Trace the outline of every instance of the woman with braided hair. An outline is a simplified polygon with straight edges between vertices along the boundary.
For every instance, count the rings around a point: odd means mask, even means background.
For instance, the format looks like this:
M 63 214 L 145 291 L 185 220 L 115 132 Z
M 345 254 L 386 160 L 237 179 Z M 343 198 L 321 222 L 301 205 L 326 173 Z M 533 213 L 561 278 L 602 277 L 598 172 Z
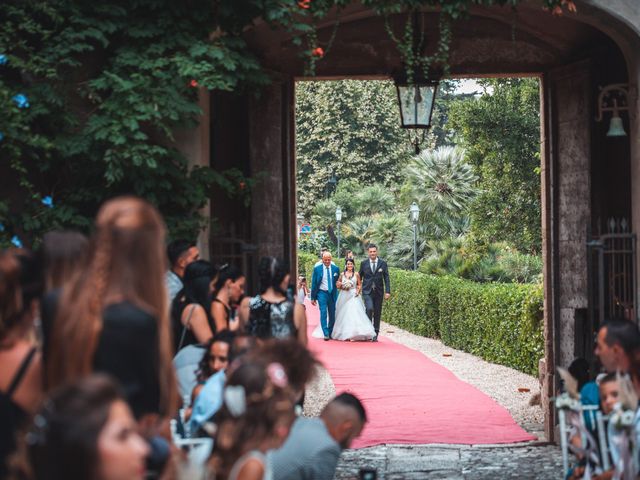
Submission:
M 97 213 L 87 266 L 63 292 L 53 327 L 46 369 L 47 388 L 51 389 L 95 372 L 107 373 L 119 381 L 135 417 L 149 429 L 149 435 L 159 425 L 156 421 L 159 416 L 167 418 L 175 413 L 177 396 L 175 376 L 171 362 L 172 350 L 164 275 L 166 270 L 165 241 L 166 228 L 158 211 L 144 200 L 133 197 L 119 197 L 106 202 Z
M 246 326 L 247 331 L 252 335 L 262 339 L 275 338 L 283 339 L 290 338 L 297 338 L 303 345 L 307 345 L 307 327 L 305 311 L 303 305 L 297 304 L 292 298 L 288 298 L 286 292 L 289 285 L 290 275 L 288 265 L 283 261 L 274 257 L 264 257 L 260 260 L 259 267 L 260 294 L 252 298 L 245 298 L 241 304 L 239 311 L 241 323 Z

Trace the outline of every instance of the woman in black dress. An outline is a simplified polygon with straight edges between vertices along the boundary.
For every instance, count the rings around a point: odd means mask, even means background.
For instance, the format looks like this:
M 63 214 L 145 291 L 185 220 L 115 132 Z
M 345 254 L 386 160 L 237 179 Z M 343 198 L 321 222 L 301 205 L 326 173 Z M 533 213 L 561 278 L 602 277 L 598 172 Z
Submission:
M 233 307 L 240 301 L 244 294 L 245 282 L 245 277 L 240 270 L 233 266 L 226 266 L 221 267 L 215 285 L 215 297 L 211 306 L 211 313 L 215 323 L 216 331 L 228 330 L 237 331 L 240 327 L 240 323 L 233 314 Z
M 41 294 L 42 284 L 37 266 L 33 257 L 26 253 L 7 251 L 0 254 L 0 478 L 6 478 L 6 458 L 15 448 L 15 434 L 25 424 L 29 417 L 37 408 L 42 396 L 42 382 L 41 357 L 34 341 L 34 319 L 38 301 Z
M 209 341 L 217 330 L 211 315 L 213 285 L 218 273 L 216 269 L 210 262 L 203 260 L 197 260 L 186 267 L 183 283 L 184 287 L 175 297 L 172 307 L 172 318 L 174 345 L 176 352 L 185 346 L 193 344 L 203 344 Z
M 288 265 L 284 262 L 274 257 L 263 257 L 259 263 L 260 294 L 252 298 L 243 299 L 240 309 L 240 318 L 249 333 L 261 339 L 276 338 L 282 339 L 289 338 L 297 338 L 303 345 L 307 345 L 307 335 L 306 314 L 303 306 L 295 303 L 294 298 L 288 298 L 286 292 L 289 285 L 290 275 Z
M 158 418 L 167 418 L 175 413 L 177 402 L 177 388 L 172 362 L 172 346 L 164 275 L 166 270 L 165 239 L 166 228 L 158 211 L 146 201 L 133 197 L 119 197 L 106 202 L 97 214 L 87 266 L 79 276 L 64 289 L 52 331 L 50 354 L 46 366 L 47 388 L 51 389 L 96 372 L 104 372 L 114 377 L 122 385 L 125 397 L 135 416 L 147 429 L 147 434 L 152 435 Z

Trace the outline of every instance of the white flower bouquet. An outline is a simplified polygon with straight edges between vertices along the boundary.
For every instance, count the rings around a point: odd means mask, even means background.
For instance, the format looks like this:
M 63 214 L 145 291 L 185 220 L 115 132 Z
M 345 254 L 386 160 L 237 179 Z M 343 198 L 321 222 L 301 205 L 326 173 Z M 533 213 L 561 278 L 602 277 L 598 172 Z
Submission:
M 342 287 L 340 287 L 344 290 L 349 290 L 354 287 L 354 285 L 353 281 L 346 279 L 342 282 Z

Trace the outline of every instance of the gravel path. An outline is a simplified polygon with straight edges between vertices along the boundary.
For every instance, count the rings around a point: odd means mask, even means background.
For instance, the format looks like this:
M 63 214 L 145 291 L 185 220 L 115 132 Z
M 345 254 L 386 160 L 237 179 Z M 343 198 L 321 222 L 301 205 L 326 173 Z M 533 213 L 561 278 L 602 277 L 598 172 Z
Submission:
M 445 367 L 462 380 L 472 385 L 495 400 L 509 411 L 514 420 L 526 430 L 542 439 L 544 430 L 542 408 L 538 405 L 530 406 L 529 401 L 534 394 L 540 391 L 539 381 L 534 377 L 520 372 L 511 368 L 490 363 L 478 357 L 446 346 L 440 341 L 416 335 L 389 324 L 382 322 L 380 333 L 398 343 L 420 352 L 435 362 Z M 527 388 L 530 392 L 519 392 L 518 388 Z
M 336 390 L 332 379 L 327 370 L 323 367 L 319 365 L 315 378 L 307 385 L 303 410 L 303 414 L 309 417 L 318 416 L 324 407 L 336 394 Z

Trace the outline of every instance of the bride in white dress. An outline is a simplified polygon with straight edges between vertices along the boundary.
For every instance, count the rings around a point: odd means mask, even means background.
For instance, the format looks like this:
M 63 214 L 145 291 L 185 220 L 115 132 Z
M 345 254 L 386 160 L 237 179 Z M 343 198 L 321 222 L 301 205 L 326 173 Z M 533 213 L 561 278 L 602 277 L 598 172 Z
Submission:
M 370 341 L 375 335 L 375 331 L 370 319 L 367 315 L 360 293 L 361 287 L 361 281 L 358 274 L 355 269 L 355 263 L 353 259 L 348 259 L 345 266 L 345 270 L 341 275 L 338 284 L 340 291 L 336 305 L 336 319 L 332 333 L 331 338 L 336 340 L 351 341 Z M 323 338 L 324 336 L 321 328 L 319 325 L 313 333 L 314 338 Z

